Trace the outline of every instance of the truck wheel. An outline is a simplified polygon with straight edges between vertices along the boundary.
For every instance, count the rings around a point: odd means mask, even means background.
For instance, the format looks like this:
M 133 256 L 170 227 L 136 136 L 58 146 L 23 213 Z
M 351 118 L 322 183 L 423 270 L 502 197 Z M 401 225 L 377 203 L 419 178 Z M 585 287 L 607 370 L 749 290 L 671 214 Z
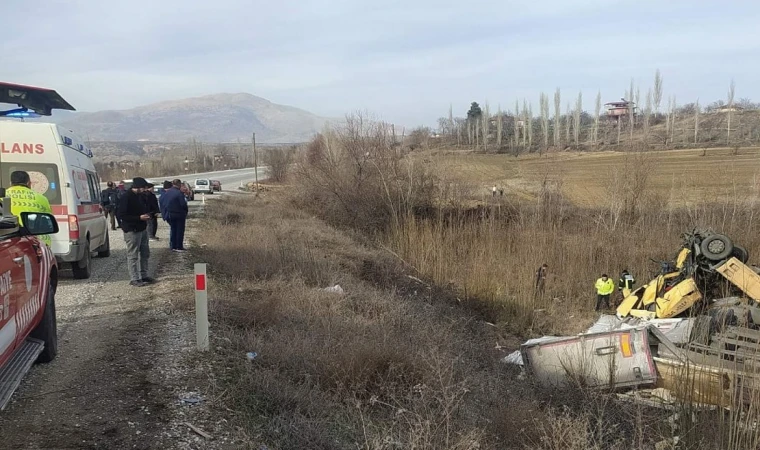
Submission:
M 703 254 L 707 259 L 715 261 L 723 260 L 731 255 L 734 247 L 732 241 L 727 236 L 720 234 L 714 234 L 705 238 L 701 243 L 700 248 Z
M 44 313 L 41 321 L 30 334 L 31 337 L 44 341 L 44 348 L 42 352 L 37 358 L 36 362 L 41 363 L 47 363 L 52 361 L 57 355 L 57 324 L 55 304 L 55 290 L 52 284 L 48 287 L 48 293 Z
M 98 249 L 98 257 L 104 258 L 106 257 L 110 257 L 111 252 L 110 249 L 110 233 L 107 232 L 105 242 L 102 247 Z
M 743 247 L 736 245 L 733 248 L 731 255 L 739 260 L 743 263 L 747 262 L 749 258 L 748 251 Z
M 72 267 L 73 275 L 75 279 L 86 279 L 90 278 L 91 274 L 91 263 L 92 255 L 90 249 L 90 243 L 89 238 L 86 242 L 86 247 L 85 254 L 84 258 L 80 261 L 72 263 Z

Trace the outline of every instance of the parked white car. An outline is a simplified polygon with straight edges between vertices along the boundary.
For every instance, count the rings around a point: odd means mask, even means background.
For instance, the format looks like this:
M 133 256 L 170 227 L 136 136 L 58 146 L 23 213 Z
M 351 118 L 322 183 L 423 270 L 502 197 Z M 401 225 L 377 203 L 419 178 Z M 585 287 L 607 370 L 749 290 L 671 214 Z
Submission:
M 193 190 L 197 193 L 202 193 L 213 194 L 213 186 L 210 179 L 196 179 L 195 181 Z

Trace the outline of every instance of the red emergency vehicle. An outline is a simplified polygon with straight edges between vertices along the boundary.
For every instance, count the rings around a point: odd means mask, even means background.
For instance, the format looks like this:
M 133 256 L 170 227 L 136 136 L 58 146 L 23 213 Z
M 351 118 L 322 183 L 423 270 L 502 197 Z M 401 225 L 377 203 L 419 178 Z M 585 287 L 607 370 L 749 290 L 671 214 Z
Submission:
M 21 220 L 24 225 L 20 227 L 18 218 L 10 214 L 10 199 L 2 200 L 3 211 L 0 221 L 0 409 L 3 409 L 25 374 L 34 362 L 49 362 L 55 358 L 57 351 L 57 330 L 55 306 L 55 295 L 58 277 L 58 271 L 56 259 L 51 249 L 35 236 L 46 234 L 54 234 L 58 232 L 57 222 L 52 214 L 27 212 L 21 213 Z

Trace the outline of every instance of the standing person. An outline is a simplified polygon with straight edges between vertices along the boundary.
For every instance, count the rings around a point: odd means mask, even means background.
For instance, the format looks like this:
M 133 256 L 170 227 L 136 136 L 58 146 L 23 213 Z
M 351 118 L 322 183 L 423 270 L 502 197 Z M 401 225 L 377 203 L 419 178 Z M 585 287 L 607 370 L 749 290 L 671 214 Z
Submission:
M 45 196 L 32 190 L 30 177 L 28 173 L 24 171 L 13 171 L 10 176 L 10 180 L 12 187 L 6 189 L 6 196 L 11 199 L 11 213 L 19 218 L 19 224 L 23 224 L 20 215 L 23 212 L 39 212 L 53 214 L 48 200 Z M 48 235 L 41 235 L 37 237 L 50 247 L 52 243 L 52 238 Z
M 147 223 L 147 229 L 149 240 L 154 241 L 158 241 L 159 239 L 156 234 L 157 232 L 158 218 L 160 215 L 160 211 L 158 199 L 153 190 L 155 184 L 148 183 L 147 189 L 143 191 L 142 195 L 151 216 L 150 220 Z
M 104 214 L 109 221 L 111 230 L 116 230 L 116 210 L 118 206 L 118 201 L 119 197 L 118 192 L 115 188 L 113 181 L 108 181 L 106 189 L 101 192 L 101 205 L 104 211 Z
M 599 311 L 603 302 L 608 310 L 610 307 L 610 295 L 614 292 L 615 286 L 613 281 L 606 274 L 602 274 L 601 278 L 596 281 L 595 286 L 597 293 L 597 300 L 596 304 L 595 311 Z
M 535 289 L 535 295 L 543 295 L 544 293 L 547 274 L 548 266 L 545 262 L 542 266 L 540 266 L 536 272 Z
M 621 274 L 619 282 L 618 288 L 622 295 L 622 300 L 629 296 L 632 290 L 635 283 L 635 278 L 629 273 L 627 269 L 624 269 Z
M 495 185 L 492 188 L 492 196 L 494 197 L 496 196 L 497 188 Z
M 126 192 L 125 187 L 123 182 L 120 182 L 118 186 L 114 189 L 116 189 L 116 194 L 117 204 L 116 209 L 118 209 L 118 205 L 120 204 L 122 199 L 126 194 Z M 121 220 L 118 215 L 117 213 L 116 216 L 117 228 L 121 229 Z
M 146 228 L 151 216 L 146 203 L 143 199 L 142 192 L 147 188 L 148 182 L 143 177 L 135 177 L 131 187 L 121 199 L 117 211 L 117 215 L 120 219 L 127 250 L 128 268 L 131 280 L 129 285 L 141 287 L 156 280 L 148 276 L 148 268 L 150 252 Z
M 170 225 L 170 250 L 181 253 L 187 251 L 184 247 L 184 241 L 185 225 L 188 212 L 188 208 L 187 201 L 184 194 L 180 190 L 181 184 L 181 180 L 175 179 L 171 184 L 170 188 L 166 190 L 159 200 L 160 208 L 163 219 Z

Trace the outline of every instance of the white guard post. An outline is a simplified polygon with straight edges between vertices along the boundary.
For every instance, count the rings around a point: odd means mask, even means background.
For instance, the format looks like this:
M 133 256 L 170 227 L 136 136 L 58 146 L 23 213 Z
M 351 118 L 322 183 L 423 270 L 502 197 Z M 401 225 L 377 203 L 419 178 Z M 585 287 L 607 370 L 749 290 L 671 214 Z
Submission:
M 206 263 L 194 263 L 195 281 L 195 294 L 196 316 L 196 323 L 197 345 L 199 351 L 207 351 L 209 347 L 209 333 L 208 310 L 207 283 Z
M 202 204 L 204 204 L 205 206 L 206 200 L 205 193 L 202 193 Z

